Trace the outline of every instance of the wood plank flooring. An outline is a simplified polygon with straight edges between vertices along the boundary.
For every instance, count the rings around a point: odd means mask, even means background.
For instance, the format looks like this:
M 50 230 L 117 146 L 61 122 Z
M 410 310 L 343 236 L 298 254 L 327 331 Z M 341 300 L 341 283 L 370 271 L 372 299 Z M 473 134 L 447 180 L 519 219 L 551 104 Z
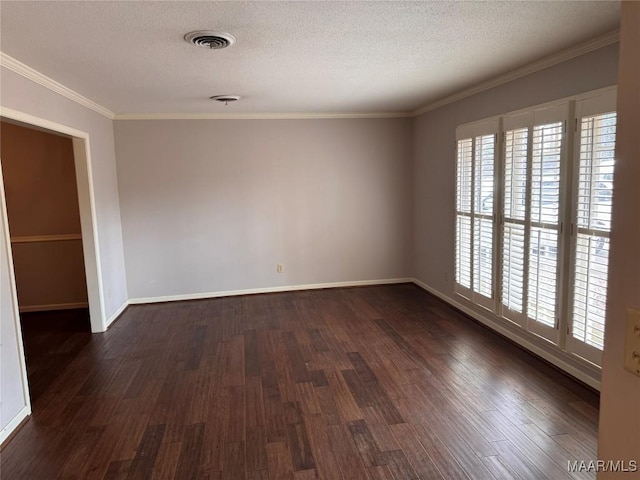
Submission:
M 95 335 L 34 402 L 34 415 L 1 452 L 2 479 L 292 479 L 543 479 L 594 478 L 591 474 L 567 472 L 567 461 L 596 459 L 598 396 L 412 285 L 400 285 L 293 292 L 129 307 L 121 319 L 104 334 Z
M 92 339 L 88 308 L 80 309 L 22 313 L 21 320 L 31 398 L 34 403 L 76 357 L 79 353 Z

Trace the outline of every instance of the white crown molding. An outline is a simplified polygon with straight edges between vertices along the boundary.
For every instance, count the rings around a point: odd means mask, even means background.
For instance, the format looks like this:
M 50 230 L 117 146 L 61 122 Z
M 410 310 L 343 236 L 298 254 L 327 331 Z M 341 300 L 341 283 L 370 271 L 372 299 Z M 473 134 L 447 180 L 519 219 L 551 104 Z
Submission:
M 620 30 L 615 30 L 547 57 L 486 81 L 435 101 L 413 111 L 413 116 L 418 116 L 427 112 L 458 101 L 471 96 L 531 74 L 544 69 L 582 55 L 601 48 L 618 42 L 620 37 Z
M 110 119 L 114 119 L 115 115 L 112 111 L 101 105 L 89 99 L 54 80 L 30 67 L 10 56 L 0 51 L 0 66 L 4 67 L 44 87 L 102 115 Z
M 361 118 L 406 118 L 415 116 L 412 112 L 392 112 L 370 113 L 346 113 L 245 113 L 232 114 L 212 113 L 137 113 L 115 114 L 115 120 L 243 120 L 266 119 L 274 120 L 283 119 L 340 119 Z

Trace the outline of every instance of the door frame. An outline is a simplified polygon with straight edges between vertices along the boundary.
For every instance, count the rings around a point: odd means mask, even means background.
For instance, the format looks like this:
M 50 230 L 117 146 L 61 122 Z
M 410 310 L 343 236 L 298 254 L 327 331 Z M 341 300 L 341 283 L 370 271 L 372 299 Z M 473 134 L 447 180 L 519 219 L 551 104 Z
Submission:
M 0 118 L 12 120 L 23 124 L 27 127 L 42 129 L 71 137 L 73 146 L 74 159 L 81 228 L 83 253 L 92 333 L 104 332 L 107 328 L 106 321 L 104 293 L 100 257 L 91 156 L 90 139 L 88 133 L 71 127 L 2 106 L 0 106 Z M 14 314 L 19 340 L 19 349 L 24 362 L 19 310 L 16 289 L 15 277 L 4 186 L 0 159 L 0 209 L 3 219 L 3 229 L 7 246 Z M 23 364 L 24 380 L 26 386 L 26 369 Z

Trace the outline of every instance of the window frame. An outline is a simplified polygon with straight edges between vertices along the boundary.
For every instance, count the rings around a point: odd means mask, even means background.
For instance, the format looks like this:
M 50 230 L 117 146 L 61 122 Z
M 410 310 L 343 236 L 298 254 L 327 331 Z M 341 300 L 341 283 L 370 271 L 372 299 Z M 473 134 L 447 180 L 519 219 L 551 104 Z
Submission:
M 471 187 L 471 200 L 470 213 L 459 211 L 456 198 L 454 213 L 456 242 L 458 233 L 458 215 L 470 217 L 471 245 L 471 270 L 470 274 L 471 280 L 470 289 L 458 283 L 454 272 L 454 287 L 455 293 L 489 310 L 495 310 L 496 289 L 495 285 L 496 259 L 497 245 L 495 233 L 496 223 L 496 196 L 497 192 L 496 183 L 500 144 L 499 140 L 500 120 L 498 116 L 488 119 L 460 126 L 456 129 L 455 152 L 455 177 L 457 183 L 458 175 L 458 150 L 459 140 L 472 139 L 471 161 L 472 159 L 471 176 L 472 180 Z M 491 215 L 480 214 L 476 213 L 475 202 L 475 182 L 476 172 L 475 168 L 476 154 L 476 138 L 490 135 L 494 135 L 493 182 L 493 202 Z M 474 279 L 475 253 L 475 219 L 491 220 L 492 224 L 492 294 L 488 297 L 475 291 Z M 457 262 L 457 252 L 454 250 L 454 262 Z M 457 196 L 458 187 L 456 183 L 455 188 Z
M 573 313 L 575 290 L 575 270 L 577 251 L 577 241 L 579 233 L 602 233 L 601 231 L 582 228 L 578 224 L 578 204 L 581 132 L 583 118 L 617 111 L 616 98 L 616 91 L 608 89 L 608 91 L 592 92 L 579 96 L 575 99 L 574 132 L 572 167 L 573 172 L 572 179 L 572 192 L 570 210 L 570 267 L 568 271 L 567 300 L 567 318 L 565 347 L 566 351 L 597 365 L 602 365 L 602 350 L 588 344 L 574 337 L 572 333 L 573 323 Z M 610 239 L 610 230 L 606 236 Z
M 599 114 L 604 102 L 608 107 L 607 112 L 616 110 L 615 103 L 617 88 L 613 86 L 535 106 L 459 126 L 456 130 L 455 158 L 456 162 L 455 188 L 458 193 L 458 142 L 467 138 L 474 138 L 483 134 L 496 134 L 494 165 L 492 280 L 493 284 L 492 299 L 479 298 L 472 281 L 470 289 L 460 286 L 455 272 L 453 280 L 454 295 L 463 301 L 490 311 L 495 318 L 513 324 L 523 331 L 545 340 L 574 357 L 599 367 L 601 363 L 601 351 L 572 337 L 573 296 L 577 230 L 577 191 L 580 144 L 580 124 L 582 117 Z M 535 126 L 559 121 L 563 122 L 563 134 L 560 147 L 560 165 L 557 230 L 556 297 L 555 325 L 552 327 L 530 318 L 527 312 L 530 252 L 532 168 L 533 135 Z M 520 220 L 505 216 L 506 132 L 520 128 L 527 128 L 527 172 L 525 220 Z M 511 310 L 503 304 L 503 266 L 505 251 L 505 240 L 504 235 L 505 221 L 509 224 L 524 225 L 525 232 L 522 312 Z M 458 262 L 458 206 L 456 197 L 454 212 L 454 227 L 456 238 L 454 245 L 454 262 Z M 475 264 L 472 253 L 470 275 L 473 280 Z M 474 207 L 472 203 L 471 223 L 475 222 Z M 470 243 L 474 244 L 473 231 Z
M 560 339 L 561 319 L 563 289 L 558 287 L 563 284 L 565 250 L 564 245 L 564 222 L 563 213 L 566 209 L 566 190 L 568 143 L 567 136 L 570 101 L 560 101 L 522 112 L 504 115 L 502 125 L 503 146 L 499 156 L 503 173 L 498 186 L 502 195 L 502 201 L 500 207 L 500 267 L 497 273 L 500 278 L 500 294 L 498 315 L 517 324 L 528 331 L 557 344 Z M 556 222 L 549 223 L 532 220 L 533 163 L 533 153 L 536 127 L 554 124 L 560 122 L 562 138 L 559 155 L 560 170 L 559 174 L 558 217 Z M 554 322 L 553 327 L 535 319 L 529 315 L 528 304 L 530 290 L 531 244 L 531 232 L 533 228 L 556 232 L 556 257 L 555 261 L 556 279 Z M 518 219 L 513 216 L 506 217 L 504 198 L 506 179 L 506 133 L 522 129 L 527 129 L 526 180 L 525 192 L 526 200 L 524 219 Z M 524 228 L 523 269 L 523 289 L 522 312 L 518 312 L 505 307 L 502 296 L 502 282 L 504 278 L 503 261 L 505 252 L 504 243 L 504 229 L 507 224 L 520 225 Z

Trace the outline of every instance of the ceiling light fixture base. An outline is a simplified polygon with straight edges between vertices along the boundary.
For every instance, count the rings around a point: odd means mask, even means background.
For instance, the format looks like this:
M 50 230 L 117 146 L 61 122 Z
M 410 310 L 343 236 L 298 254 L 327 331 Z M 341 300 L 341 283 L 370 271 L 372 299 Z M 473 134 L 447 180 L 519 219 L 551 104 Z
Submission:
M 214 96 L 210 97 L 210 99 L 218 102 L 223 103 L 227 106 L 229 102 L 235 102 L 241 99 L 241 97 L 237 95 L 216 95 L 218 96 Z

